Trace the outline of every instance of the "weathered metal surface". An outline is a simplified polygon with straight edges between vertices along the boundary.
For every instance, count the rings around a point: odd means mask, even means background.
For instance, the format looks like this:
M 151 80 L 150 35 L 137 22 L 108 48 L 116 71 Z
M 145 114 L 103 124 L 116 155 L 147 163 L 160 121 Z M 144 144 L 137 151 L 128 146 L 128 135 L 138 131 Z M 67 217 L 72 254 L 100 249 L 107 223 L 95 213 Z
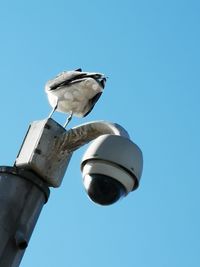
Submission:
M 60 136 L 67 131 L 60 125 L 50 118 L 46 120 L 38 121 L 33 122 L 30 126 L 27 133 L 19 153 L 15 162 L 15 166 L 19 168 L 23 168 L 31 170 L 41 177 L 49 186 L 58 187 L 61 183 L 72 154 L 67 151 L 63 151 L 59 152 L 57 148 L 60 143 Z
M 98 137 L 102 135 L 107 134 L 119 135 L 124 137 L 129 138 L 129 136 L 127 132 L 124 128 L 117 124 L 104 121 L 93 121 L 95 122 L 91 122 L 84 124 L 80 125 L 69 130 L 61 135 L 58 143 L 58 147 L 56 148 L 59 152 L 64 151 L 71 151 L 71 152 L 88 143 Z
M 32 123 L 29 128 L 20 151 L 17 157 L 15 164 L 18 168 L 23 168 L 32 170 L 44 180 L 49 186 L 56 187 L 60 186 L 73 152 L 75 150 L 101 135 L 106 134 L 110 134 L 123 136 L 129 138 L 128 133 L 120 126 L 116 124 L 103 121 L 95 121 L 78 126 L 67 131 L 60 125 L 52 119 L 46 119 L 48 120 L 36 121 Z
M 24 254 L 25 249 L 28 245 L 29 240 L 43 206 L 46 202 L 48 197 L 49 191 L 48 187 L 35 175 L 30 172 L 21 170 L 19 175 L 17 168 L 7 167 L 0 167 L 0 267 L 18 267 Z

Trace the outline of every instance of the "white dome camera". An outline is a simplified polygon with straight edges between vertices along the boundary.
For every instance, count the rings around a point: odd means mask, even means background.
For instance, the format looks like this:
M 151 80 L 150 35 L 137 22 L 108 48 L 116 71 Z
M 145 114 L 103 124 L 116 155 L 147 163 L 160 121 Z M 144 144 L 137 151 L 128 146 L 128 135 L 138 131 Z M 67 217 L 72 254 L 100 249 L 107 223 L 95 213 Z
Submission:
M 83 176 L 83 184 L 90 199 L 96 203 L 103 205 L 109 205 L 114 203 L 138 187 L 140 178 L 142 173 L 143 161 L 142 153 L 138 146 L 129 139 L 121 136 L 106 134 L 95 139 L 89 147 L 83 157 L 81 165 L 81 169 Z

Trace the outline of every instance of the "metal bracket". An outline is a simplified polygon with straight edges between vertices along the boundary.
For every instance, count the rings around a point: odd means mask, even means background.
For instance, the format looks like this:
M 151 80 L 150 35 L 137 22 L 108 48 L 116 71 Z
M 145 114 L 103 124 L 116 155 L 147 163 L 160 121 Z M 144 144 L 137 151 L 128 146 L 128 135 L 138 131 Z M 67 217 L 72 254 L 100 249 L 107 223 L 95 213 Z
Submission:
M 124 128 L 117 124 L 103 121 L 96 121 L 87 123 L 73 128 L 68 131 L 52 119 L 50 117 L 49 119 L 38 121 L 31 123 L 15 162 L 15 167 L 31 170 L 41 177 L 49 186 L 56 187 L 60 186 L 73 152 L 82 146 L 88 143 L 98 137 L 105 134 L 118 135 L 129 139 L 129 135 Z
M 58 187 L 60 186 L 72 154 L 65 150 L 63 153 L 57 153 L 57 149 L 61 134 L 67 133 L 65 129 L 60 125 L 52 119 L 48 119 L 40 121 L 36 121 L 31 124 L 26 135 L 21 148 L 15 162 L 15 166 L 18 168 L 28 169 L 31 170 L 41 177 L 49 186 Z

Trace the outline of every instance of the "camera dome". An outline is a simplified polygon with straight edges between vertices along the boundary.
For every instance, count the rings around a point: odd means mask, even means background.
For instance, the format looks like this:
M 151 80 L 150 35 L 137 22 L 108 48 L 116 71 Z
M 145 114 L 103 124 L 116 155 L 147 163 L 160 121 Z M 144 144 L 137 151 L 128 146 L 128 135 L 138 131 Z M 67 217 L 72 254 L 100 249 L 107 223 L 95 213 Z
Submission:
M 109 205 L 114 203 L 122 197 L 127 195 L 138 187 L 142 171 L 142 163 L 143 163 L 141 150 L 132 142 L 128 139 L 121 136 L 109 135 L 104 135 L 95 139 L 86 152 L 82 160 L 81 168 L 84 186 L 90 199 L 99 204 L 104 205 Z
M 122 197 L 126 195 L 126 190 L 124 186 L 118 181 L 106 175 L 100 174 L 88 174 L 84 176 L 83 182 L 84 186 L 90 199 L 94 202 L 101 205 L 110 205 L 116 202 Z

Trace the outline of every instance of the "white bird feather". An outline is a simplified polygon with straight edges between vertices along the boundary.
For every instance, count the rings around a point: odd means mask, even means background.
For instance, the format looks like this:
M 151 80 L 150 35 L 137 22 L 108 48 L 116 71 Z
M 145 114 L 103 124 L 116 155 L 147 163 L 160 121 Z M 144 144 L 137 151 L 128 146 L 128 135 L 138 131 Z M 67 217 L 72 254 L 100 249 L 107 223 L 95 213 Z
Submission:
M 66 113 L 70 113 L 71 118 L 72 114 L 78 117 L 84 117 L 88 115 L 91 111 L 101 95 L 105 86 L 106 78 L 103 74 L 99 73 L 91 72 L 84 72 L 80 69 L 76 70 L 62 72 L 53 79 L 48 81 L 45 86 L 45 91 L 47 95 L 49 102 L 53 109 L 49 116 L 50 118 L 55 111 Z

